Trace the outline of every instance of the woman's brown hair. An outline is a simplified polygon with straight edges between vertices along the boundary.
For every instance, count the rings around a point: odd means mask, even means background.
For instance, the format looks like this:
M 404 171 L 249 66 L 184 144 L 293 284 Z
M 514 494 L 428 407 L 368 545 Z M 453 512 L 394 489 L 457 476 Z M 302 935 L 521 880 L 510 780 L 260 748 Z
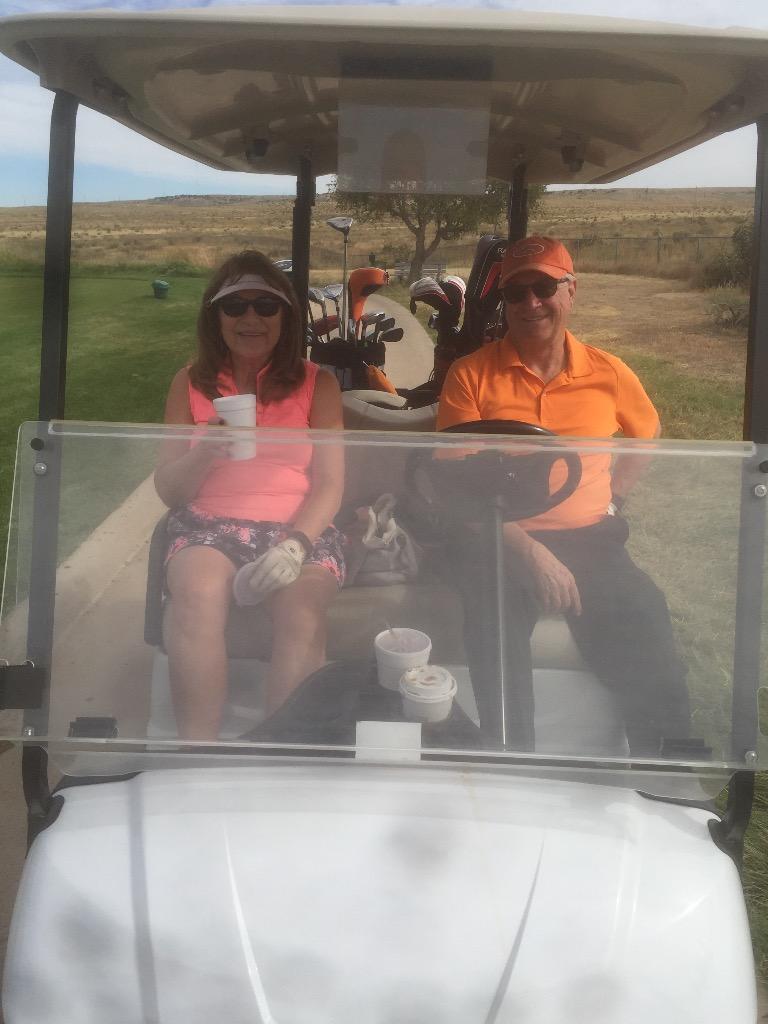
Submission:
M 228 258 L 213 275 L 203 296 L 197 324 L 198 352 L 189 369 L 189 377 L 193 386 L 211 400 L 218 396 L 218 376 L 222 368 L 231 368 L 231 357 L 220 330 L 219 311 L 211 302 L 212 297 L 227 283 L 234 283 L 245 275 L 258 274 L 271 286 L 281 291 L 288 298 L 290 305 L 283 308 L 281 333 L 269 364 L 260 384 L 259 399 L 265 403 L 282 399 L 296 390 L 305 379 L 305 369 L 302 357 L 301 311 L 290 280 L 265 254 L 255 250 L 246 250 Z

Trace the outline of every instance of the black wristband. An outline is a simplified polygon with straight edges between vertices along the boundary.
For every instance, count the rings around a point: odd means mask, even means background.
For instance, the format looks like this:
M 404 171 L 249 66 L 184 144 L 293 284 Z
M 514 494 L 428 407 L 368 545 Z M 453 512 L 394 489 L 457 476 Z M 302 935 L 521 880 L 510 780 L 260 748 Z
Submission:
M 314 545 L 307 536 L 306 534 L 298 530 L 288 530 L 285 534 L 285 539 L 294 539 L 298 541 L 305 550 L 306 555 L 308 556 L 312 553 Z

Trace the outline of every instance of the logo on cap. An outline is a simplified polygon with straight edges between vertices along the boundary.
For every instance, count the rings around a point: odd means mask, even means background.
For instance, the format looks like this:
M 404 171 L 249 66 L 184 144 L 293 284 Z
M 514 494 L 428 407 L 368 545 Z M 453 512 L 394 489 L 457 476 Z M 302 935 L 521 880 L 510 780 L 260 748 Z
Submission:
M 519 258 L 539 255 L 545 252 L 545 247 L 542 243 L 529 241 L 525 241 L 514 245 L 508 254 L 514 258 Z

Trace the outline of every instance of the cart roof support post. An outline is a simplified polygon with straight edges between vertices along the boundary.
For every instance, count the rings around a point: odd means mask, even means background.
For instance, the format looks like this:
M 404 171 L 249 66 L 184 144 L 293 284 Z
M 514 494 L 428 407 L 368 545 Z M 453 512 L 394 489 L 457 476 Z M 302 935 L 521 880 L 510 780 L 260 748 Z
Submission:
M 40 373 L 39 420 L 44 421 L 64 417 L 65 399 L 75 136 L 78 101 L 71 95 L 60 91 L 55 94 L 51 117 Z M 27 657 L 38 667 L 43 669 L 49 684 L 52 659 L 59 520 L 60 479 L 60 445 L 51 437 L 37 438 L 37 447 L 25 454 L 35 465 L 29 603 L 27 634 Z M 23 786 L 28 809 L 28 845 L 45 826 L 54 810 L 47 778 L 47 752 L 41 747 L 25 748 L 22 764 Z M 49 692 L 47 687 L 41 709 L 25 712 L 25 726 L 33 735 L 47 733 Z
M 750 311 L 746 368 L 744 415 L 744 438 L 759 444 L 768 444 L 768 151 L 768 113 L 757 120 L 758 146 L 753 231 L 752 272 L 750 295 Z
M 753 236 L 753 254 L 745 390 L 743 436 L 757 445 L 755 455 L 745 463 L 742 476 L 735 617 L 732 712 L 732 754 L 752 768 L 756 762 L 758 688 L 761 680 L 762 615 L 767 503 L 760 490 L 768 481 L 768 114 L 757 120 L 758 143 Z M 754 786 L 753 771 L 736 772 L 729 785 L 727 809 L 722 821 L 710 827 L 716 841 L 741 866 L 744 834 L 751 814 Z
M 75 135 L 78 100 L 68 93 L 56 91 L 51 118 L 46 233 L 39 409 L 39 419 L 44 421 L 64 417 L 66 371 L 73 186 Z
M 528 229 L 528 206 L 527 169 L 525 163 L 520 163 L 514 171 L 510 188 L 507 214 L 508 224 L 508 240 L 513 242 L 526 237 Z
M 768 481 L 768 310 L 768 115 L 757 122 L 758 142 L 754 226 L 753 269 L 751 285 L 744 423 L 744 439 L 756 443 L 757 451 L 746 463 L 743 470 L 739 531 L 739 550 L 736 595 L 733 700 L 733 754 L 740 759 L 756 745 L 756 707 L 761 667 L 763 581 L 767 499 L 761 496 L 761 486 Z
M 311 160 L 302 156 L 299 160 L 296 189 L 296 198 L 293 210 L 292 235 L 292 280 L 302 313 L 302 337 L 306 356 L 307 298 L 309 283 L 311 216 L 316 197 L 316 185 Z

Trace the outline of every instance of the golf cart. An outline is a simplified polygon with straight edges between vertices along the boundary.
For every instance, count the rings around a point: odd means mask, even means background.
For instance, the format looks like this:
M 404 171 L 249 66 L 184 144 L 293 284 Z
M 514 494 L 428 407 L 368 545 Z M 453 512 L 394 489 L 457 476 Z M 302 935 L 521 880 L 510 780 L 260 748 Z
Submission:
M 30 849 L 14 913 L 3 982 L 5 1024 L 159 1021 L 163 1024 L 345 1022 L 588 1022 L 592 1024 L 754 1024 L 756 982 L 738 867 L 756 772 L 768 763 L 757 714 L 764 659 L 763 601 L 768 448 L 768 216 L 762 203 L 768 171 L 768 36 L 483 10 L 435 21 L 433 8 L 288 7 L 146 14 L 49 15 L 0 21 L 0 49 L 54 89 L 39 419 L 20 428 L 0 639 L 0 737 L 22 744 Z M 424 554 L 416 578 L 344 588 L 330 612 L 329 661 L 269 719 L 259 712 L 259 668 L 269 656 L 269 623 L 248 608 L 231 615 L 231 698 L 226 727 L 214 742 L 181 741 L 163 707 L 163 600 L 152 580 L 153 536 L 164 511 L 150 480 L 161 443 L 237 441 L 236 430 L 64 421 L 74 126 L 80 102 L 195 160 L 226 169 L 297 174 L 291 275 L 298 294 L 308 294 L 315 175 L 337 172 L 345 189 L 477 193 L 490 175 L 510 182 L 509 238 L 525 235 L 525 182 L 606 182 L 755 120 L 759 134 L 755 251 L 743 443 L 546 437 L 514 422 L 496 432 L 432 433 L 417 410 L 399 410 L 375 431 L 257 431 L 257 457 L 290 460 L 322 446 L 342 446 L 346 462 L 345 507 L 371 507 L 384 492 L 395 496 Z M 664 742 L 642 757 L 630 750 L 618 704 L 573 648 L 562 622 L 540 622 L 532 641 L 535 666 L 531 719 L 523 730 L 504 683 L 506 631 L 500 528 L 565 501 L 589 461 L 620 458 L 644 465 L 629 507 L 632 555 L 664 591 L 671 606 L 692 709 L 691 735 L 665 729 L 665 707 L 656 709 Z M 462 638 L 462 607 L 446 551 L 468 524 L 484 541 L 486 644 L 497 664 L 497 729 L 481 731 Z M 382 686 L 374 650 L 377 638 L 409 629 L 430 638 L 429 660 L 454 682 L 427 711 L 414 690 Z M 718 814 L 712 799 L 727 786 L 727 809 Z M 633 623 L 619 607 L 615 637 Z

